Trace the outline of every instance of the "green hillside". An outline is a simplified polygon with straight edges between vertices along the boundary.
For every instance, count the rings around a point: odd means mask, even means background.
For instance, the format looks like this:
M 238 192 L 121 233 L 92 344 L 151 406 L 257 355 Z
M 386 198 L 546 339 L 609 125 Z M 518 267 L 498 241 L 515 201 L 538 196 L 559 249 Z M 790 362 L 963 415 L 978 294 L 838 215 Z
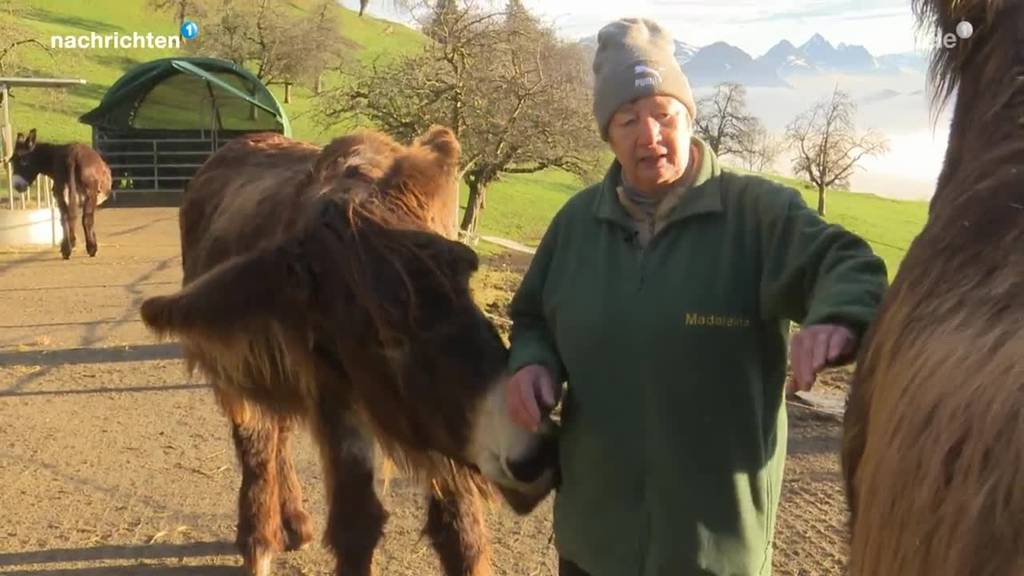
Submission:
M 127 70 L 140 63 L 160 58 L 186 54 L 185 49 L 53 49 L 53 56 L 34 46 L 19 48 L 18 59 L 29 70 L 20 74 L 33 76 L 85 78 L 87 85 L 59 91 L 24 87 L 15 91 L 11 105 L 11 120 L 15 130 L 25 131 L 33 127 L 38 129 L 40 139 L 61 141 L 76 140 L 89 142 L 90 129 L 77 121 L 78 116 L 96 106 L 108 88 Z M 177 34 L 177 25 L 171 13 L 156 13 L 145 0 L 24 0 L 19 4 L 25 7 L 24 21 L 44 44 L 49 45 L 50 36 L 101 34 L 151 34 L 164 36 Z M 353 43 L 358 60 L 367 61 L 379 56 L 415 49 L 422 43 L 422 36 L 407 27 L 369 17 L 358 18 L 357 13 L 338 7 L 341 31 Z M 291 103 L 283 105 L 292 122 L 296 138 L 323 142 L 330 139 L 330 134 L 320 134 L 307 114 L 311 103 L 312 90 L 307 86 L 294 86 Z M 289 2 L 292 10 L 306 10 L 314 4 L 312 0 Z M 274 84 L 271 89 L 280 102 L 284 102 L 284 86 Z M 335 77 L 327 79 L 327 85 L 339 80 Z M 203 23 L 199 18 L 200 35 Z

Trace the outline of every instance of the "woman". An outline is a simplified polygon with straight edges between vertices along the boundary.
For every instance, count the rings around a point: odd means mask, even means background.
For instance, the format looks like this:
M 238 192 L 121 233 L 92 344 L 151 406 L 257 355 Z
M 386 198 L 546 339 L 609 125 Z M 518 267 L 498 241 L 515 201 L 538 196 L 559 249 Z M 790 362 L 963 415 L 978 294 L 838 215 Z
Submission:
M 862 239 L 817 217 L 794 190 L 761 178 L 722 171 L 714 154 L 693 132 L 694 100 L 688 83 L 674 57 L 672 39 L 658 24 L 644 19 L 623 19 L 601 29 L 595 61 L 594 111 L 599 129 L 616 157 L 604 180 L 574 196 L 555 216 L 511 305 L 511 373 L 506 392 L 511 417 L 524 427 L 536 428 L 567 382 L 559 441 L 562 482 L 555 500 L 555 532 L 562 576 L 770 574 L 773 532 L 785 458 L 786 420 L 783 399 L 790 320 L 804 326 L 789 344 L 796 388 L 807 390 L 823 367 L 850 361 L 886 287 L 886 268 Z

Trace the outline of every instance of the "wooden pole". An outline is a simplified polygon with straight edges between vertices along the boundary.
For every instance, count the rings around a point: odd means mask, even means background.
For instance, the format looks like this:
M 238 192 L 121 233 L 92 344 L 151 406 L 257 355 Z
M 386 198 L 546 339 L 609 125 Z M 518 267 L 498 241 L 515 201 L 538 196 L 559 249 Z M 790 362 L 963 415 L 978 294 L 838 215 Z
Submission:
M 2 140 L 2 161 L 6 170 L 7 181 L 7 185 L 9 193 L 9 208 L 14 211 L 14 195 L 12 171 L 10 164 L 7 161 L 14 151 L 7 149 L 11 147 L 11 134 L 9 110 L 9 95 L 8 84 L 0 84 L 0 101 L 2 101 L 2 117 L 0 117 L 0 140 Z

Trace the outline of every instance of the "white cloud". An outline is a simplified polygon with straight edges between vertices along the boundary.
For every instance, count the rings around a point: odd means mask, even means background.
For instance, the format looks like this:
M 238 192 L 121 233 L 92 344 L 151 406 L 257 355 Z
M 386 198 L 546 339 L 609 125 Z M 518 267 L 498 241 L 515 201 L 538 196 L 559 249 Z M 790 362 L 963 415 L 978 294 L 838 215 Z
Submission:
M 875 54 L 912 50 L 914 46 L 913 20 L 908 3 L 888 0 L 782 0 L 768 3 L 749 0 L 732 0 L 715 3 L 690 0 L 635 0 L 629 3 L 588 0 L 528 0 L 527 5 L 550 20 L 566 35 L 576 37 L 594 34 L 605 23 L 618 17 L 633 15 L 655 19 L 670 29 L 677 38 L 691 44 L 702 45 L 721 40 L 740 47 L 757 57 L 784 37 L 798 45 L 815 33 L 820 33 L 833 43 L 862 44 Z

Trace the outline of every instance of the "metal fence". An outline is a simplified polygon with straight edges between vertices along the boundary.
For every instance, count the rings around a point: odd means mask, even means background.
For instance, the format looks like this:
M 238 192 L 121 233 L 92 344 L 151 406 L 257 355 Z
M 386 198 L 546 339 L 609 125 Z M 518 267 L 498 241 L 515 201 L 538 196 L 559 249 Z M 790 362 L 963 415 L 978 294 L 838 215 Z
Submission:
M 213 153 L 232 139 L 249 132 L 194 130 L 144 130 L 125 132 L 111 132 L 95 129 L 93 135 L 93 146 L 109 165 L 112 176 L 112 194 L 116 201 L 118 193 L 181 192 L 195 173 Z
M 40 174 L 26 192 L 20 193 L 14 191 L 11 170 L 1 168 L 4 172 L 3 183 L 8 192 L 0 202 L 0 208 L 5 208 L 9 210 L 21 209 L 22 210 L 50 208 L 54 207 L 52 193 L 52 182 L 47 176 Z

